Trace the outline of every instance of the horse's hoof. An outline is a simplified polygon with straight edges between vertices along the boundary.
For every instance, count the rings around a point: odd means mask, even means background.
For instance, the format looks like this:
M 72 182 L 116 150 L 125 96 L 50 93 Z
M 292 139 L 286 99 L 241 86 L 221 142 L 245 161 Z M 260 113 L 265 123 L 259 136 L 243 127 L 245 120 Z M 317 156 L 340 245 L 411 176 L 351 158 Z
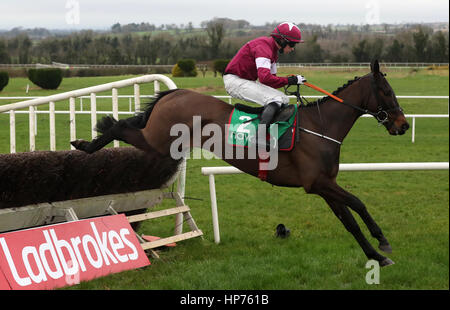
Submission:
M 79 148 L 81 144 L 82 141 L 83 143 L 83 140 L 74 140 L 76 141 L 72 141 L 69 143 L 77 149 L 79 149 Z
M 85 151 L 86 153 L 86 148 L 89 143 L 90 142 L 81 139 L 77 139 L 79 140 L 72 141 L 69 143 L 73 146 L 78 150 Z
M 380 262 L 379 263 L 381 267 L 383 267 L 395 264 L 394 261 L 390 260 L 392 259 L 386 258 Z
M 392 249 L 390 245 L 388 244 L 379 244 L 378 248 L 382 251 L 386 253 L 390 253 L 388 254 L 392 253 Z

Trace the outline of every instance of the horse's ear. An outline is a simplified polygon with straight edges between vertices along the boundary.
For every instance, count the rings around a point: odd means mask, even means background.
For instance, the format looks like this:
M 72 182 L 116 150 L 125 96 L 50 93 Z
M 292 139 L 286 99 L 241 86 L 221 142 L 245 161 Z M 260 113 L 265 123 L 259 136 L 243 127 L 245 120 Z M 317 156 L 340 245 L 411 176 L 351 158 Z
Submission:
M 380 68 L 378 60 L 377 59 L 373 61 L 372 61 L 370 65 L 371 69 L 371 72 L 375 73 L 379 73 L 380 72 Z

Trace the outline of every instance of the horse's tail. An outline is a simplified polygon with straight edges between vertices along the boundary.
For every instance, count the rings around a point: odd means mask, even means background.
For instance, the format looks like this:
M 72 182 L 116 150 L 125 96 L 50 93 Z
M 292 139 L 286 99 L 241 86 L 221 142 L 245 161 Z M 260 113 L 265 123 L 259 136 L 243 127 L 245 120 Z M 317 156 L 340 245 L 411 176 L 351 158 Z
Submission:
M 169 91 L 160 92 L 156 98 L 152 101 L 146 104 L 145 110 L 132 117 L 122 120 L 121 121 L 122 125 L 133 128 L 138 129 L 143 129 L 146 125 L 152 111 L 157 102 L 163 97 L 179 89 L 167 90 Z M 104 117 L 96 123 L 95 130 L 103 134 L 108 130 L 118 123 L 118 120 L 114 119 L 113 117 L 108 115 L 108 116 Z

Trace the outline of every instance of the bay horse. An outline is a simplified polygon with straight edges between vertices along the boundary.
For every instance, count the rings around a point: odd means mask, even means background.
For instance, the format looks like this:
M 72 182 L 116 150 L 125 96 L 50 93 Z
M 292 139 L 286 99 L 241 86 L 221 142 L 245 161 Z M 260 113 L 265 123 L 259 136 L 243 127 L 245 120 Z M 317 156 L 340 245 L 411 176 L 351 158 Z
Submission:
M 345 103 L 341 103 L 328 96 L 299 109 L 299 122 L 303 128 L 313 132 L 319 132 L 330 139 L 299 130 L 299 140 L 291 152 L 278 152 L 278 164 L 275 169 L 268 171 L 266 181 L 276 186 L 295 187 L 303 187 L 307 193 L 316 194 L 323 198 L 337 217 L 354 237 L 368 258 L 378 261 L 381 267 L 393 264 L 392 260 L 378 253 L 367 240 L 349 209 L 354 210 L 362 219 L 369 229 L 371 236 L 378 240 L 380 251 L 391 253 L 391 246 L 376 223 L 367 210 L 365 205 L 355 196 L 345 190 L 335 182 L 339 169 L 340 145 L 358 118 L 364 114 L 370 114 L 387 129 L 390 135 L 402 135 L 409 127 L 393 90 L 381 71 L 377 60 L 371 63 L 371 72 L 361 77 L 357 77 L 336 90 L 333 94 L 343 99 Z M 109 116 L 104 118 L 97 123 L 97 130 L 102 134 L 90 142 L 83 140 L 71 141 L 72 145 L 78 149 L 90 153 L 97 151 L 115 139 L 123 141 L 145 151 L 159 154 L 167 157 L 170 152 L 171 143 L 178 138 L 170 133 L 172 127 L 177 124 L 184 124 L 192 130 L 195 116 L 200 116 L 202 128 L 208 124 L 215 124 L 224 129 L 234 106 L 219 99 L 188 90 L 178 89 L 161 93 L 144 111 L 133 117 L 122 120 L 116 120 Z M 258 175 L 259 164 L 257 159 L 232 159 L 224 157 L 222 153 L 214 151 L 217 156 L 246 173 L 254 176 Z M 209 137 L 203 137 L 197 143 L 191 134 L 190 139 L 192 147 L 202 147 L 202 143 Z M 223 144 L 227 143 L 226 130 L 222 130 Z

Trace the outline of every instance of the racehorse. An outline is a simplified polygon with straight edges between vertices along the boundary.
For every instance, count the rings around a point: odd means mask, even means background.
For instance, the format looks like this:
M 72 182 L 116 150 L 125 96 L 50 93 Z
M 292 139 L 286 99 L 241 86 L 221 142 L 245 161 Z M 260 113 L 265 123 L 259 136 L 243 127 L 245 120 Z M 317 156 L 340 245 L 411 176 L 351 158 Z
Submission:
M 354 237 L 368 258 L 378 261 L 381 267 L 393 264 L 392 260 L 378 253 L 367 240 L 349 209 L 354 210 L 362 219 L 367 226 L 372 236 L 378 240 L 380 250 L 391 254 L 391 246 L 374 220 L 368 212 L 365 205 L 355 196 L 345 190 L 336 183 L 339 166 L 340 145 L 358 118 L 364 114 L 370 114 L 387 129 L 390 135 L 403 135 L 409 126 L 393 90 L 381 70 L 378 61 L 371 62 L 371 72 L 361 77 L 357 77 L 336 90 L 333 94 L 342 98 L 342 104 L 329 96 L 299 108 L 299 124 L 308 131 L 299 131 L 299 140 L 291 151 L 278 153 L 278 164 L 275 169 L 268 171 L 266 181 L 274 185 L 289 187 L 303 187 L 307 193 L 317 194 L 322 197 L 345 227 Z M 219 99 L 188 90 L 179 89 L 161 93 L 144 111 L 133 117 L 118 121 L 109 116 L 104 118 L 97 123 L 97 130 L 102 134 L 90 142 L 83 140 L 71 141 L 72 145 L 78 149 L 90 153 L 97 151 L 115 139 L 123 141 L 145 151 L 157 153 L 161 156 L 168 156 L 171 145 L 177 137 L 171 134 L 171 128 L 178 124 L 187 125 L 192 131 L 195 116 L 200 116 L 202 129 L 208 124 L 215 124 L 225 128 L 233 106 Z M 217 156 L 246 173 L 254 176 L 258 176 L 259 164 L 257 159 L 247 157 L 240 159 L 223 157 L 223 148 L 219 151 L 213 150 Z M 209 136 L 203 136 L 199 139 L 194 139 L 192 133 L 189 137 L 191 147 L 201 147 Z M 223 144 L 227 143 L 226 130 L 222 130 Z M 320 136 L 309 132 L 321 132 Z

